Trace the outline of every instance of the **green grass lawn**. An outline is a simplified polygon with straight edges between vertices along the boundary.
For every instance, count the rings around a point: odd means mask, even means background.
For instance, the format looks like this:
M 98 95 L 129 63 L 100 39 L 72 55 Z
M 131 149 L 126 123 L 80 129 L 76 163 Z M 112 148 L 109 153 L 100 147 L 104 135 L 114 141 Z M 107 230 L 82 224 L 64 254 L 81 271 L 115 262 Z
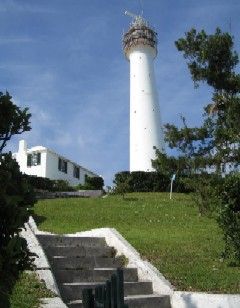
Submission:
M 164 276 L 179 290 L 187 290 L 228 293 L 240 293 L 240 268 L 230 266 L 220 258 L 224 245 L 221 232 L 214 220 L 206 217 L 201 217 L 193 203 L 190 196 L 183 194 L 175 194 L 173 200 L 169 200 L 169 195 L 165 193 L 136 193 L 127 195 L 127 200 L 123 200 L 121 196 L 111 196 L 99 199 L 59 199 L 39 201 L 35 207 L 35 211 L 40 229 L 57 233 L 70 233 L 103 227 L 114 227 L 140 252 L 143 257 L 153 263 Z
M 20 276 L 18 280 L 17 280 L 10 297 L 10 307 L 13 308 L 35 308 L 40 307 L 40 299 L 46 297 L 53 297 L 54 294 L 46 288 L 44 284 L 40 282 L 36 275 L 33 273 L 29 273 L 23 272 Z

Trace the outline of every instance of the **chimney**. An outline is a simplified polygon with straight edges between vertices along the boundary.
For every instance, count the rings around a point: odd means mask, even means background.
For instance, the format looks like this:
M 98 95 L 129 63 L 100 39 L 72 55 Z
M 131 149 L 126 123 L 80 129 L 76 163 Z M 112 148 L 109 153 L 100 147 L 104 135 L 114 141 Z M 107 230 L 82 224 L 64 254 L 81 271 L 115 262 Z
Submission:
M 18 152 L 21 153 L 22 152 L 26 152 L 27 150 L 27 142 L 24 140 L 20 140 L 19 143 L 19 147 Z

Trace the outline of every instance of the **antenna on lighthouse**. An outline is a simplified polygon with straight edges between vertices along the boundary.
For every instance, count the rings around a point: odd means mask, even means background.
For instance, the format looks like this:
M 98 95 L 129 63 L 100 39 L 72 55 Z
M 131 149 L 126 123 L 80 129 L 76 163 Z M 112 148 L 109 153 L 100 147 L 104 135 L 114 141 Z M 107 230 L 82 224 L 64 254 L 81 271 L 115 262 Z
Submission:
M 148 24 L 147 22 L 141 15 L 137 15 L 128 11 L 124 11 L 126 12 L 124 14 L 128 16 L 133 18 L 134 20 L 133 19 L 133 24 L 145 25 L 146 27 Z
M 124 13 L 126 15 L 135 19 L 139 18 L 140 16 L 130 12 L 126 10 Z
M 141 8 L 141 14 L 143 17 L 143 5 L 142 0 L 139 0 Z
M 229 31 L 231 35 L 232 33 L 232 21 L 230 16 L 229 23 Z

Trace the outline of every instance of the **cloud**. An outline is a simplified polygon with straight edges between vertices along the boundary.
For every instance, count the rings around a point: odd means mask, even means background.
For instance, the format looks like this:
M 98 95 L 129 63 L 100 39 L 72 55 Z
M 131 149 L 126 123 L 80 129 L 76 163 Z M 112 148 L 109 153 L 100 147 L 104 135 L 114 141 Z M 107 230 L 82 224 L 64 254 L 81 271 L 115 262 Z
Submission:
M 0 45 L 10 44 L 29 43 L 34 41 L 34 39 L 29 37 L 0 37 Z
M 5 0 L 1 0 L 0 12 L 5 12 L 3 13 L 10 12 L 14 12 L 12 11 L 27 13 L 55 13 L 58 11 L 57 10 L 49 8 L 47 5 L 47 7 L 39 6 L 39 3 L 35 2 L 36 3 L 31 2 L 31 4 L 26 1 Z
M 32 70 L 32 71 L 37 69 L 40 66 L 38 65 L 18 63 L 3 63 L 5 64 L 0 64 L 0 69 L 4 70 L 10 72 L 8 71 L 13 71 L 13 73 L 17 74 L 17 71 L 21 71 L 25 73 L 26 72 Z

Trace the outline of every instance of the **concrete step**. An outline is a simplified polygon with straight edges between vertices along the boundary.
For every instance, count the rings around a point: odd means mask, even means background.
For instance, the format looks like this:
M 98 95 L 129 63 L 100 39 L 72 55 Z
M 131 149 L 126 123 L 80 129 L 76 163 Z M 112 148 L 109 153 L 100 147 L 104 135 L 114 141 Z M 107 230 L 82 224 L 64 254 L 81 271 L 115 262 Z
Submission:
M 125 297 L 124 300 L 125 303 L 128 304 L 129 308 L 171 308 L 170 299 L 169 295 L 164 295 L 150 294 L 148 295 L 134 295 Z M 68 307 L 71 308 L 83 308 L 82 301 L 83 300 L 76 300 L 74 301 L 68 302 Z
M 77 257 L 93 256 L 104 257 L 114 257 L 116 253 L 115 249 L 112 247 L 93 247 L 79 246 L 75 247 L 71 246 L 47 246 L 45 250 L 46 254 L 50 258 L 53 256 Z
M 127 306 L 130 308 L 171 308 L 170 297 L 169 295 L 162 295 L 154 294 L 150 294 L 148 295 L 134 295 L 125 297 L 124 302 L 129 305 Z
M 67 301 L 82 299 L 82 290 L 85 288 L 95 288 L 100 283 L 96 283 L 90 282 L 91 283 L 84 282 L 82 283 L 65 283 L 59 284 L 59 288 L 63 299 Z M 147 294 L 152 294 L 153 290 L 152 289 L 152 282 L 148 281 L 141 281 L 137 282 L 124 282 L 124 296 L 142 294 L 140 295 Z
M 104 238 L 100 237 L 96 238 L 90 237 L 81 237 L 54 235 L 48 235 L 42 234 L 37 236 L 47 255 L 57 282 L 63 301 L 68 304 L 68 307 L 77 308 L 82 308 L 82 290 L 85 288 L 94 288 L 98 285 L 107 281 L 116 270 L 117 267 L 123 267 L 126 260 L 122 257 L 115 257 L 115 251 L 112 247 L 108 247 Z M 143 308 L 170 308 L 170 303 L 169 296 L 153 295 L 152 281 L 138 281 L 137 268 L 123 268 L 124 272 L 124 288 L 125 302 L 132 308 L 138 307 Z
M 70 236 L 52 235 L 38 234 L 37 237 L 43 247 L 43 248 L 51 246 L 70 246 L 74 247 L 78 246 L 93 247 L 98 247 L 102 248 L 103 247 L 107 247 L 106 243 L 105 238 L 101 237 L 76 237 Z
M 51 265 L 54 271 L 58 269 L 84 269 L 105 268 L 114 268 L 121 267 L 122 265 L 122 260 L 117 258 L 112 258 L 96 257 L 89 256 L 85 257 L 81 257 L 77 258 L 73 257 L 63 258 L 55 258 L 48 260 Z
M 113 274 L 116 272 L 116 268 L 94 268 L 96 269 L 74 270 L 56 270 L 54 273 L 57 282 L 66 282 L 64 283 L 71 282 L 101 282 L 105 283 L 111 276 Z M 137 270 L 136 268 L 125 268 L 123 269 L 124 273 L 124 280 L 130 282 L 134 282 L 138 281 L 138 277 Z
M 72 300 L 74 301 L 69 301 L 67 304 L 68 307 L 71 308 L 84 308 L 82 302 L 82 300 Z

